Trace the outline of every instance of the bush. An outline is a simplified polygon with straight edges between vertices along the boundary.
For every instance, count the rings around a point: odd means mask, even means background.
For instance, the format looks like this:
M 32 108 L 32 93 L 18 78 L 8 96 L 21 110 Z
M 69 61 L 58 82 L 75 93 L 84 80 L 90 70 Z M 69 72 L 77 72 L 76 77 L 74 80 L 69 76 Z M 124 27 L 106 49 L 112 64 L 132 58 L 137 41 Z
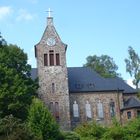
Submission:
M 140 139 L 140 118 L 136 118 L 138 119 L 135 119 L 129 122 L 124 128 L 126 133 L 125 138 L 127 140 L 138 139 L 136 140 Z
M 80 140 L 80 134 L 79 136 L 76 132 L 68 131 L 67 132 L 63 132 L 64 140 Z
M 81 140 L 95 140 L 97 139 L 86 137 L 81 137 Z
M 2 119 L 0 119 L 0 140 L 42 140 L 40 139 L 39 139 L 36 137 L 29 131 L 24 123 L 21 123 L 21 120 L 20 120 L 16 118 L 11 115 L 9 115 Z
M 118 122 L 114 117 L 113 122 L 112 126 L 111 126 L 107 128 L 105 134 L 104 132 L 103 136 L 101 140 L 124 140 L 125 132 L 124 128 L 123 128 L 119 122 Z
M 97 140 L 99 140 L 105 132 L 106 130 L 107 129 L 94 122 L 90 122 L 92 123 L 86 123 L 79 126 L 75 129 L 75 133 L 76 132 L 82 137 L 86 137 L 91 138 Z

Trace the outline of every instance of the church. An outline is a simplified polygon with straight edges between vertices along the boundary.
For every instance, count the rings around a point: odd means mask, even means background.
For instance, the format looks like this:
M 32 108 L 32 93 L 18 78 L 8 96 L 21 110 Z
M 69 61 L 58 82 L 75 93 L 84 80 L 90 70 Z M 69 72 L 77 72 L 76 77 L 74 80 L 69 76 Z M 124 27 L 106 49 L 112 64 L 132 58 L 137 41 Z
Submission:
M 73 128 L 79 124 L 89 121 L 95 121 L 100 124 L 107 125 L 111 124 L 114 117 L 122 124 L 140 115 L 140 102 L 137 98 L 137 91 L 124 82 L 123 80 L 117 77 L 115 78 L 104 78 L 94 71 L 89 68 L 83 67 L 67 67 L 66 61 L 66 57 L 67 45 L 63 43 L 59 35 L 56 30 L 53 22 L 53 18 L 49 15 L 47 18 L 47 25 L 41 39 L 39 43 L 35 45 L 35 55 L 37 63 L 37 68 L 32 68 L 31 75 L 33 80 L 38 77 L 39 81 L 39 85 L 38 94 L 43 101 L 49 109 L 52 114 L 62 129 L 67 130 Z

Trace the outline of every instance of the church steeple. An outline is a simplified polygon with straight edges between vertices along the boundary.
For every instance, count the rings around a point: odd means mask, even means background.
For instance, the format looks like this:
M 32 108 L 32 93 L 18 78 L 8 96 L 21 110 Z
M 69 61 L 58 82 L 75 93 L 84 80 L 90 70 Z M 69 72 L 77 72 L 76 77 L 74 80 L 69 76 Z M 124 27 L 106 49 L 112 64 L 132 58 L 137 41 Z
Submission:
M 53 24 L 53 18 L 51 15 L 51 11 L 49 8 L 47 20 L 47 25 L 40 41 L 35 47 L 37 62 L 38 73 L 39 83 L 39 87 L 38 94 L 48 107 L 60 125 L 62 129 L 69 129 L 70 127 L 70 114 L 69 97 L 68 78 L 66 62 L 66 47 L 67 45 L 62 42 Z
M 47 23 L 48 26 L 53 26 L 53 17 L 51 16 L 52 10 L 51 12 L 50 7 L 47 12 L 48 12 Z
M 49 26 L 53 26 L 53 17 L 47 17 L 47 25 Z

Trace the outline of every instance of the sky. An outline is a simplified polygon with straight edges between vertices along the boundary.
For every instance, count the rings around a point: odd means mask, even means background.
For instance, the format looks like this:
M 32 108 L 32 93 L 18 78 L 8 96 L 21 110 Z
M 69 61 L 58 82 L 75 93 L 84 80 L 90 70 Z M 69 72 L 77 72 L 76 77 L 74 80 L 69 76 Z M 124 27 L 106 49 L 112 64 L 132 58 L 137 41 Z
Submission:
M 95 55 L 99 56 L 103 54 L 111 56 L 119 68 L 118 71 L 126 81 L 132 79 L 127 72 L 126 74 L 126 68 L 124 60 L 126 58 L 128 58 L 128 46 L 132 46 L 135 51 L 140 55 L 140 0 L 68 0 L 70 1 L 62 0 L 21 0 L 23 1 L 15 0 L 0 0 L 0 31 L 2 35 L 8 43 L 16 44 L 28 54 L 28 62 L 33 66 L 31 67 L 36 67 L 36 61 L 34 55 L 34 47 L 40 40 L 46 27 L 48 13 L 46 12 L 50 7 L 53 12 L 52 15 L 54 19 L 54 23 L 55 27 L 63 42 L 68 45 L 67 54 L 67 67 L 79 67 L 86 63 L 86 57 L 90 55 Z

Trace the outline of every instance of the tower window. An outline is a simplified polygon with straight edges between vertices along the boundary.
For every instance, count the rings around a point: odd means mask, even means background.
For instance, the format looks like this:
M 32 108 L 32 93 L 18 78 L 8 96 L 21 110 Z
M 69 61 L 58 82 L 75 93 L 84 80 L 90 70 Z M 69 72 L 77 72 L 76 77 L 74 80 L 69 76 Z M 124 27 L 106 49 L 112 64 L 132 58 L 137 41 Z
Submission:
M 59 120 L 59 103 L 57 102 L 50 102 L 50 110 L 52 114 L 56 119 L 58 122 Z
M 50 111 L 53 115 L 54 113 L 54 111 L 53 102 L 50 102 Z
M 59 106 L 58 102 L 55 102 L 55 118 L 58 119 L 59 119 Z
M 50 49 L 49 54 L 50 66 L 54 66 L 54 53 L 52 49 L 51 51 Z
M 60 58 L 59 53 L 56 53 L 56 65 L 60 65 Z
M 52 93 L 55 93 L 55 85 L 56 84 L 52 83 Z
M 48 66 L 48 55 L 46 54 L 44 54 L 44 66 Z

